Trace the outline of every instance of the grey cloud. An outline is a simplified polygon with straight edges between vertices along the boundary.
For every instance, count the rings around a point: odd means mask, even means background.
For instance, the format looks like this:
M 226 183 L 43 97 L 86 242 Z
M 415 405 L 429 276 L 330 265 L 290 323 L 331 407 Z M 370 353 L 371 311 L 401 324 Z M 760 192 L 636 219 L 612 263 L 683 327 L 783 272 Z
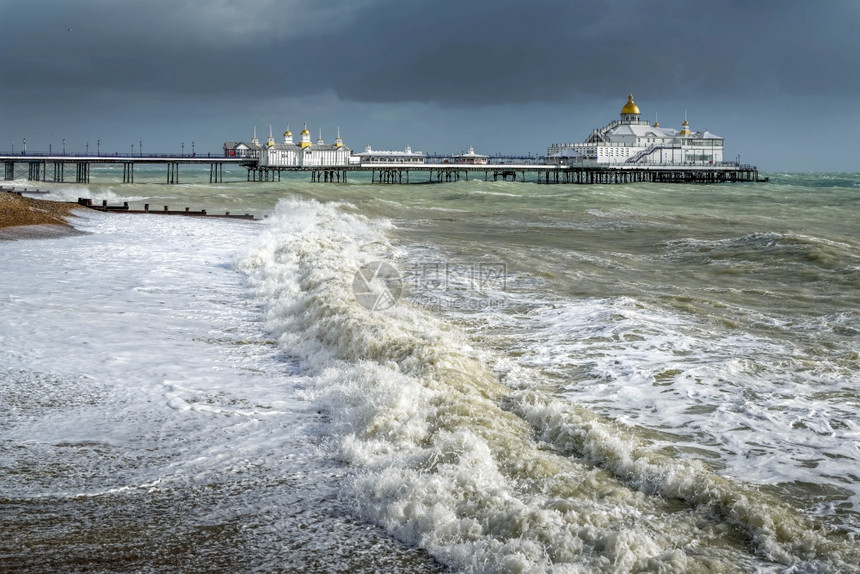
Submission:
M 241 136 L 256 124 L 264 132 L 269 122 L 332 122 L 371 143 L 370 137 L 443 149 L 471 144 L 488 148 L 538 151 L 549 138 L 575 138 L 613 118 L 630 90 L 647 116 L 658 113 L 662 123 L 679 122 L 688 108 L 696 125 L 732 138 L 731 129 L 749 136 L 747 149 L 756 150 L 759 124 L 769 126 L 771 138 L 792 139 L 802 124 L 809 137 L 828 146 L 818 155 L 835 157 L 851 138 L 839 106 L 856 98 L 860 81 L 860 4 L 854 0 L 767 0 L 706 3 L 683 0 L 468 0 L 401 1 L 387 0 L 149 0 L 140 3 L 111 0 L 39 0 L 12 2 L 0 0 L 0 138 L 0 150 L 25 137 L 43 147 L 64 137 L 111 140 L 123 147 L 142 138 L 167 149 L 191 138 L 216 150 L 220 140 Z
M 103 1 L 77 2 L 78 10 L 63 9 L 48 28 L 31 13 L 12 14 L 0 31 L 0 48 L 15 54 L 18 65 L 5 67 L 0 76 L 7 89 L 78 85 L 82 92 L 109 88 L 170 94 L 238 97 L 252 91 L 306 95 L 331 90 L 343 99 L 367 102 L 427 101 L 465 107 L 534 101 L 558 102 L 631 90 L 654 97 L 709 96 L 746 96 L 767 91 L 797 93 L 824 91 L 842 94 L 857 91 L 858 76 L 845 71 L 860 66 L 860 42 L 851 29 L 860 21 L 855 3 L 835 1 L 825 3 L 728 1 L 716 4 L 677 1 L 639 2 L 616 0 L 585 2 L 479 0 L 470 2 L 296 2 L 216 3 L 169 1 L 123 4 Z M 73 32 L 66 32 L 64 19 L 74 21 Z

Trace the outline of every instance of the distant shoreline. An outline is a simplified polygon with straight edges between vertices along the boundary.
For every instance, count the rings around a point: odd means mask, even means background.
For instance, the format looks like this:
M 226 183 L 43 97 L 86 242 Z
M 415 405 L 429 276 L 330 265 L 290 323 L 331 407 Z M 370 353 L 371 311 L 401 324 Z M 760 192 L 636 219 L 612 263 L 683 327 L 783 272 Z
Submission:
M 3 189 L 0 193 L 0 240 L 43 238 L 71 235 L 78 233 L 73 226 L 68 223 L 67 219 L 75 209 L 79 209 L 78 205 L 73 203 L 41 200 L 23 196 Z

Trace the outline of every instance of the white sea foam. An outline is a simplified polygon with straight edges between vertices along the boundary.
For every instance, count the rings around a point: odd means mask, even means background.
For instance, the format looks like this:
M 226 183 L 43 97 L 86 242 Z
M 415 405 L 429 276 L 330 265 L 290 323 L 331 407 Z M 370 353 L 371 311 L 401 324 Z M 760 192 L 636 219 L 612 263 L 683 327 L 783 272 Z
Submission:
M 260 242 L 242 264 L 256 292 L 267 308 L 267 326 L 286 353 L 294 354 L 308 371 L 307 396 L 325 409 L 333 448 L 356 469 L 351 495 L 356 511 L 405 541 L 422 546 L 444 562 L 465 571 L 545 571 L 591 569 L 614 571 L 661 568 L 680 571 L 700 563 L 715 568 L 767 569 L 769 561 L 817 570 L 848 563 L 855 557 L 848 546 L 815 530 L 796 512 L 767 495 L 718 475 L 696 461 L 673 460 L 641 437 L 591 412 L 541 393 L 539 379 L 518 392 L 500 383 L 487 364 L 492 363 L 450 324 L 413 305 L 396 306 L 383 312 L 369 310 L 358 303 L 351 289 L 354 275 L 366 264 L 381 260 L 396 261 L 399 255 L 384 236 L 385 222 L 371 221 L 332 204 L 288 200 L 279 206 Z M 743 531 L 764 561 L 747 554 L 743 542 L 730 542 L 725 526 Z M 685 500 L 688 510 L 680 513 L 673 499 Z
M 285 416 L 284 400 L 270 397 L 243 398 L 238 382 L 254 383 L 255 377 L 241 365 L 243 361 L 252 361 L 256 352 L 269 353 L 261 336 L 234 330 L 237 316 L 252 317 L 253 308 L 242 308 L 241 283 L 231 271 L 227 242 L 248 239 L 254 232 L 253 226 L 234 224 L 228 239 L 221 232 L 230 225 L 153 218 L 147 221 L 131 216 L 104 216 L 82 214 L 74 224 L 91 235 L 52 241 L 52 245 L 33 242 L 13 246 L 19 253 L 17 263 L 4 265 L 3 280 L 8 290 L 4 310 L 2 364 L 8 369 L 52 373 L 57 382 L 32 388 L 43 400 L 65 405 L 85 387 L 98 394 L 91 408 L 80 408 L 80 412 L 54 411 L 59 419 L 20 427 L 6 439 L 20 438 L 32 443 L 130 441 L 139 432 L 137 424 L 148 416 L 179 429 L 189 421 L 168 414 L 162 407 L 233 417 L 236 428 L 275 415 Z M 140 469 L 143 483 L 165 471 L 154 466 Z M 151 242 L 149 233 L 164 239 L 173 236 L 176 241 Z M 174 251 L 181 242 L 193 253 Z M 211 445 L 213 453 L 227 446 L 222 442 Z M 236 346 L 247 335 L 248 346 Z M 36 271 L 39 281 L 27 279 Z M 116 409 L 108 417 L 103 408 Z
M 105 569 L 105 554 L 92 558 L 92 546 L 110 547 L 111 569 L 132 571 L 160 567 L 150 562 L 167 548 L 171 569 L 210 571 L 214 564 L 231 564 L 231 571 L 297 571 L 317 562 L 343 572 L 369 562 L 391 572 L 435 572 L 428 560 L 350 517 L 334 493 L 344 474 L 343 466 L 319 455 L 313 432 L 320 416 L 294 393 L 305 379 L 261 328 L 256 302 L 248 298 L 242 275 L 234 267 L 234 254 L 257 235 L 260 226 L 246 222 L 83 212 L 73 222 L 88 234 L 54 239 L 0 243 L 0 469 L 4 565 L 11 559 L 42 571 L 45 564 L 92 564 L 91 569 Z
M 113 189 L 103 186 L 72 186 L 60 184 L 53 184 L 49 185 L 43 185 L 39 188 L 49 192 L 44 195 L 40 195 L 39 199 L 55 201 L 72 202 L 76 203 L 79 198 L 87 199 L 91 199 L 95 205 L 100 205 L 102 201 L 106 201 L 111 205 L 117 205 L 127 201 L 138 201 L 145 200 L 146 196 L 139 196 L 119 195 Z

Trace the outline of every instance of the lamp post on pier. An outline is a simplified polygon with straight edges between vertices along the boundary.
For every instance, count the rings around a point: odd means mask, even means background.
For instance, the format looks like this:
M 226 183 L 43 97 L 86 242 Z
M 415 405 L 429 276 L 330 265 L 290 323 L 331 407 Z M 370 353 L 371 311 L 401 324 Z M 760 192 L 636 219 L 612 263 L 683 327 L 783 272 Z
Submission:
M 184 142 L 182 142 L 181 147 L 181 156 L 184 156 Z
M 143 155 L 142 146 L 142 141 L 143 140 L 139 141 L 139 155 L 141 156 Z
M 66 138 L 63 138 L 62 155 L 66 155 Z
M 23 150 L 22 152 L 25 156 L 26 154 L 26 138 L 23 138 Z
M 97 155 L 100 155 L 100 139 L 101 138 L 97 139 Z

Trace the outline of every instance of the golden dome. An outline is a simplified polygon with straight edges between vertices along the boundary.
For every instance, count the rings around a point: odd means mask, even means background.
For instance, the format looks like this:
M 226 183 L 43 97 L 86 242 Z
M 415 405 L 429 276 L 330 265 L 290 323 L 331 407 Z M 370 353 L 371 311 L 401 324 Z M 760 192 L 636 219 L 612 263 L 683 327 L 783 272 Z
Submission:
M 639 115 L 640 111 L 638 107 L 634 102 L 633 98 L 632 93 L 628 95 L 628 101 L 622 109 L 621 114 L 634 114 Z
M 301 134 L 304 135 L 310 135 L 310 133 L 308 129 L 306 128 L 302 130 Z
M 286 136 L 292 136 L 292 133 L 289 129 L 285 131 L 283 135 Z

